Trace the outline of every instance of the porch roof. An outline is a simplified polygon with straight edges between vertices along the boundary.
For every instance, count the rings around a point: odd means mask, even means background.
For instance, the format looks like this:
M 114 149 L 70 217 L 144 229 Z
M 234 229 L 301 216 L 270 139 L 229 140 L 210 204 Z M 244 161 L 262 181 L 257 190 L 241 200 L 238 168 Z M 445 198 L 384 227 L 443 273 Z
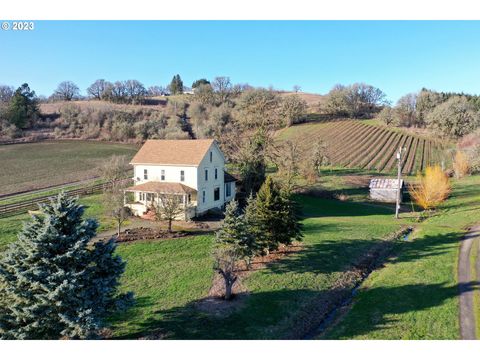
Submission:
M 149 181 L 144 183 L 133 186 L 126 189 L 125 191 L 132 192 L 145 192 L 149 193 L 172 194 L 193 194 L 197 192 L 196 190 L 192 188 L 180 183 L 164 182 L 153 181 Z

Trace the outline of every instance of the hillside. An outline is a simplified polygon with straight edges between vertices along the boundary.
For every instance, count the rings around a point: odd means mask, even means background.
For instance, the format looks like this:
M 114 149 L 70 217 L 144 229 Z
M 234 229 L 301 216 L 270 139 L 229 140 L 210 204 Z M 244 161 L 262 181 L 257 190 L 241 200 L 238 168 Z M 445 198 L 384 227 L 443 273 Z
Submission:
M 369 124 L 359 120 L 337 120 L 333 121 L 310 123 L 293 126 L 280 132 L 278 136 L 279 140 L 295 139 L 300 140 L 301 146 L 309 146 L 319 139 L 326 144 L 329 158 L 332 164 L 346 167 L 368 169 L 389 172 L 393 172 L 396 168 L 396 150 L 401 146 L 407 149 L 402 164 L 402 173 L 407 174 L 414 174 L 432 164 L 439 164 L 443 161 L 448 162 L 448 156 L 444 153 L 448 145 L 427 137 L 404 132 L 397 128 L 395 130 Z
M 306 102 L 309 108 L 316 109 L 320 103 L 324 100 L 325 96 L 323 95 L 313 93 L 309 93 L 299 92 L 298 93 L 292 92 L 280 92 L 281 96 L 285 96 L 296 95 L 298 96 Z

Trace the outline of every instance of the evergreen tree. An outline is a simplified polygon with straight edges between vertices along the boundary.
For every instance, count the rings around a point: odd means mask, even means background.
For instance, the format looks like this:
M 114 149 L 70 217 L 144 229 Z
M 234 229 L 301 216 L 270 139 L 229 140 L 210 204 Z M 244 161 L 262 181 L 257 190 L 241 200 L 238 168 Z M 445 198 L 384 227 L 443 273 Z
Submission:
M 103 325 L 103 321 L 107 315 L 129 304 L 133 298 L 131 293 L 118 295 L 119 276 L 124 272 L 125 264 L 119 256 L 114 254 L 116 246 L 113 240 L 91 243 L 98 226 L 97 221 L 90 219 L 82 220 L 84 209 L 75 198 L 69 198 L 63 192 L 50 204 L 40 205 L 41 214 L 34 216 L 30 222 L 25 223 L 17 241 L 11 245 L 0 262 L 0 339 L 24 339 L 95 338 Z
M 224 222 L 220 230 L 216 231 L 216 243 L 229 244 L 236 248 L 240 258 L 242 258 L 246 261 L 247 265 L 250 263 L 251 258 L 255 255 L 256 249 L 255 239 L 252 233 L 250 233 L 245 219 L 245 215 L 241 214 L 236 201 L 232 201 L 227 204 L 225 214 Z
M 170 89 L 171 94 L 175 95 L 176 94 L 182 94 L 184 89 L 183 81 L 181 79 L 179 74 L 178 74 L 173 77 L 169 87 Z
M 280 194 L 282 199 L 283 207 L 285 215 L 284 220 L 284 224 L 285 236 L 282 240 L 281 243 L 286 245 L 290 245 L 293 240 L 300 241 L 302 240 L 303 236 L 302 232 L 303 228 L 300 215 L 301 211 L 299 204 L 295 200 L 290 187 L 286 187 L 282 189 Z
M 39 112 L 36 99 L 35 92 L 30 90 L 28 84 L 24 84 L 16 90 L 10 102 L 8 110 L 8 118 L 10 123 L 14 124 L 17 128 L 22 129 L 27 127 L 30 124 L 28 123 L 34 121 Z
M 255 255 L 264 253 L 264 249 L 268 249 L 268 246 L 265 235 L 264 237 L 262 231 L 258 218 L 257 205 L 257 200 L 251 192 L 247 199 L 246 208 L 245 206 L 244 214 L 246 226 L 250 235 L 252 236 L 255 246 L 254 253 Z
M 301 240 L 301 226 L 298 215 L 298 207 L 293 200 L 289 191 L 283 191 L 274 183 L 273 179 L 269 176 L 258 192 L 255 204 L 256 210 L 256 232 L 259 237 L 259 243 L 263 245 L 265 250 L 270 251 L 277 250 L 280 244 L 286 245 L 290 245 L 293 240 Z
M 192 89 L 198 88 L 199 86 L 204 85 L 210 85 L 210 83 L 207 79 L 203 78 L 197 80 L 192 83 Z

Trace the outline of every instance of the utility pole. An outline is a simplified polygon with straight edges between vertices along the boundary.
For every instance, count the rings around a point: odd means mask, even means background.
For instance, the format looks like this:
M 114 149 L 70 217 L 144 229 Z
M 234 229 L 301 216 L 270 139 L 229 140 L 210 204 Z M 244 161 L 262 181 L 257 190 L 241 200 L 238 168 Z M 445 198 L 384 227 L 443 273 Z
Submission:
M 399 149 L 396 156 L 397 158 L 398 165 L 397 182 L 397 190 L 396 203 L 396 207 L 395 218 L 398 219 L 399 217 L 400 204 L 401 196 L 401 173 L 402 157 L 402 153 L 405 149 L 406 148 L 399 147 Z

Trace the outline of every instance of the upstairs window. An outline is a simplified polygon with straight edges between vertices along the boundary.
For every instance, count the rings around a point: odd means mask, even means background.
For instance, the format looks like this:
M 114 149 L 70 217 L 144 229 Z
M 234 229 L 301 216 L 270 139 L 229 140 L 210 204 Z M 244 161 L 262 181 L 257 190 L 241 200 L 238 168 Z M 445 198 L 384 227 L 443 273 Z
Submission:
M 185 181 L 185 174 L 184 170 L 181 170 L 180 173 L 180 181 L 183 182 Z
M 144 180 L 148 180 L 148 170 L 146 169 L 144 169 Z
M 210 162 L 212 162 L 213 158 L 213 154 L 210 150 L 209 157 L 210 155 Z
M 218 170 L 216 167 L 215 170 L 214 175 L 216 181 L 218 178 Z
M 161 181 L 165 181 L 165 170 L 161 170 Z
M 208 169 L 205 169 L 205 181 L 208 181 Z
M 220 189 L 221 188 L 217 187 L 214 190 L 214 201 L 216 201 L 220 200 Z
M 205 203 L 206 199 L 206 193 L 204 189 L 202 192 L 202 202 Z

